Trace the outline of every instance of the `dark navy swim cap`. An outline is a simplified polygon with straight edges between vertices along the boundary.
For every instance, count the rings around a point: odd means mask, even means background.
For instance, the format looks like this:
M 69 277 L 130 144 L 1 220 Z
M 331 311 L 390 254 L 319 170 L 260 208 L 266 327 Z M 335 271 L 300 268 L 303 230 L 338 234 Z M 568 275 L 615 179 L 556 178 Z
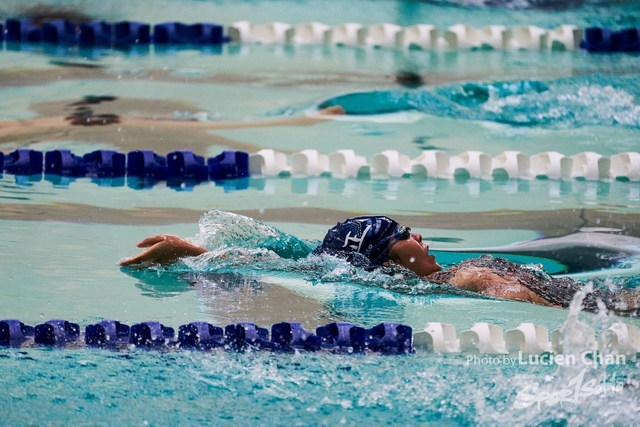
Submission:
M 321 245 L 316 249 L 315 253 L 345 254 L 358 253 L 367 257 L 372 265 L 379 266 L 388 260 L 388 253 L 391 245 L 397 241 L 409 238 L 410 234 L 410 228 L 402 226 L 392 219 L 385 216 L 359 216 L 338 223 L 328 231 Z

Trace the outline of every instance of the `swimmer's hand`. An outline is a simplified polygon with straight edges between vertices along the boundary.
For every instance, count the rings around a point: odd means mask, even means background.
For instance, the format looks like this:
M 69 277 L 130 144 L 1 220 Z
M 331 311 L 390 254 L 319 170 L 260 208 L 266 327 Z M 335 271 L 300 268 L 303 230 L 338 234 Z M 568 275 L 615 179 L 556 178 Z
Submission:
M 317 114 L 326 115 L 345 115 L 346 113 L 345 109 L 341 106 L 340 105 L 337 105 L 333 106 L 318 110 Z
M 208 251 L 204 248 L 193 244 L 181 238 L 171 235 L 160 234 L 145 239 L 136 245 L 140 248 L 148 248 L 138 255 L 120 262 L 120 266 L 147 267 L 156 264 L 166 265 L 171 264 L 183 257 L 200 255 Z

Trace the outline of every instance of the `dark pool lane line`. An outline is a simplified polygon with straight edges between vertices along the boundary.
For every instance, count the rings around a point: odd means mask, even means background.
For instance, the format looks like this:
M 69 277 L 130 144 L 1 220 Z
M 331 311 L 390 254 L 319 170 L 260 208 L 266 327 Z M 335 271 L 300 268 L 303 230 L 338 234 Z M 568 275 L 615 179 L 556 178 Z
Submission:
M 586 227 L 594 227 L 619 229 L 621 235 L 640 237 L 640 214 L 607 212 L 599 209 L 557 209 L 559 210 L 533 211 L 505 210 L 478 212 L 444 212 L 407 215 L 409 214 L 389 214 L 391 216 L 399 222 L 415 228 L 454 230 L 534 230 L 547 237 L 557 237 L 567 235 Z M 0 203 L 0 220 L 27 221 L 51 221 L 143 226 L 197 222 L 206 211 L 184 208 L 152 207 L 142 207 L 134 209 L 116 209 L 83 204 L 63 203 L 44 204 Z M 349 217 L 364 214 L 388 214 L 386 212 L 358 212 L 316 208 L 294 207 L 257 210 L 233 210 L 234 213 L 269 222 L 277 222 L 332 225 Z

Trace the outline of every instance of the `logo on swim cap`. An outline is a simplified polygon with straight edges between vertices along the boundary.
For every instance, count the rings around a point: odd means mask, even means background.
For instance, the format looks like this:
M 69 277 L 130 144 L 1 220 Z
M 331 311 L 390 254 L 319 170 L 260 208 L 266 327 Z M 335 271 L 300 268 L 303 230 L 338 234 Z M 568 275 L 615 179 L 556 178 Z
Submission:
M 402 240 L 409 237 L 410 229 L 400 225 L 392 219 L 385 216 L 361 216 L 359 217 L 351 218 L 339 223 L 328 231 L 321 245 L 316 252 L 322 252 L 335 254 L 356 252 L 364 255 L 375 265 L 381 265 L 388 260 L 388 252 L 393 241 Z

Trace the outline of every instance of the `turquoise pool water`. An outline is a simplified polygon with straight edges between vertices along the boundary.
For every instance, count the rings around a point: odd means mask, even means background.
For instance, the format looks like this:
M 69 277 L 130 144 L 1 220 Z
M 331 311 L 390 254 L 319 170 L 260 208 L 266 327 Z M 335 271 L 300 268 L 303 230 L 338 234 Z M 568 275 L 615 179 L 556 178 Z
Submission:
M 103 180 L 49 176 L 19 177 L 4 173 L 0 178 L 0 318 L 18 318 L 31 326 L 58 317 L 85 325 L 108 317 L 131 324 L 153 318 L 173 327 L 199 319 L 219 325 L 248 320 L 265 327 L 282 320 L 300 320 L 308 330 L 339 319 L 370 327 L 382 321 L 403 322 L 420 331 L 427 322 L 446 322 L 463 331 L 477 322 L 490 322 L 509 330 L 524 321 L 574 331 L 577 314 L 562 310 L 486 298 L 428 285 L 409 275 L 390 277 L 329 260 L 276 258 L 266 247 L 288 256 L 293 241 L 302 255 L 337 221 L 355 213 L 394 215 L 423 235 L 444 265 L 481 253 L 505 253 L 520 243 L 570 238 L 563 260 L 549 252 L 518 260 L 543 264 L 550 272 L 565 273 L 578 236 L 632 252 L 640 247 L 640 183 L 619 181 L 427 179 L 356 179 L 275 177 L 172 187 L 162 181 L 143 191 L 135 180 Z M 508 149 L 532 154 L 552 150 L 568 155 L 591 150 L 606 156 L 626 151 L 639 151 L 638 57 L 633 55 L 589 55 L 583 52 L 426 52 L 343 48 L 228 45 L 218 51 L 185 48 L 120 51 L 81 51 L 38 46 L 5 47 L 0 53 L 0 123 L 68 114 L 68 105 L 87 95 L 114 95 L 113 112 L 128 117 L 171 117 L 205 111 L 213 122 L 254 122 L 302 117 L 324 103 L 349 100 L 347 116 L 309 126 L 292 125 L 147 135 L 125 127 L 106 127 L 104 132 L 43 133 L 23 138 L 0 137 L 3 153 L 25 146 L 43 151 L 65 147 L 80 155 L 98 148 L 116 149 L 186 147 L 208 157 L 230 147 L 252 151 L 269 147 L 289 153 L 312 147 L 326 154 L 347 147 L 368 158 L 390 148 L 414 158 L 425 150 L 440 149 L 452 155 L 478 149 L 493 157 Z M 358 425 L 543 425 L 638 424 L 638 361 L 608 366 L 545 366 L 469 360 L 465 355 L 418 354 L 400 357 L 303 354 L 108 351 L 84 349 L 0 348 L 0 373 L 5 390 L 0 396 L 4 425 Z M 457 3 L 370 1 L 312 3 L 301 1 L 224 2 L 146 0 L 142 2 L 56 2 L 106 20 L 132 19 L 155 23 L 167 20 L 233 22 L 237 20 L 298 22 L 433 23 L 442 28 L 455 23 L 556 26 L 562 24 L 636 26 L 640 10 L 635 3 L 608 7 L 592 3 L 562 11 L 461 6 Z M 137 253 L 136 242 L 158 232 L 193 238 L 215 252 L 165 269 L 123 270 L 117 261 Z M 539 392 L 557 392 L 575 385 L 584 369 L 583 383 L 595 378 L 608 392 L 567 403 L 514 408 L 518 392 L 532 382 L 540 383 Z M 573 270 L 568 275 L 599 286 L 639 287 L 640 259 L 633 254 L 610 268 Z M 405 89 L 395 83 L 394 74 L 402 69 L 422 74 L 427 84 L 420 89 Z M 600 331 L 621 318 L 581 313 L 578 318 Z M 0 19 L 15 15 L 21 6 L 16 1 L 0 5 Z M 224 212 L 234 212 L 263 221 L 266 225 L 232 217 Z M 288 245 L 274 247 L 273 236 L 288 239 Z M 640 326 L 638 319 L 623 319 L 625 323 Z

